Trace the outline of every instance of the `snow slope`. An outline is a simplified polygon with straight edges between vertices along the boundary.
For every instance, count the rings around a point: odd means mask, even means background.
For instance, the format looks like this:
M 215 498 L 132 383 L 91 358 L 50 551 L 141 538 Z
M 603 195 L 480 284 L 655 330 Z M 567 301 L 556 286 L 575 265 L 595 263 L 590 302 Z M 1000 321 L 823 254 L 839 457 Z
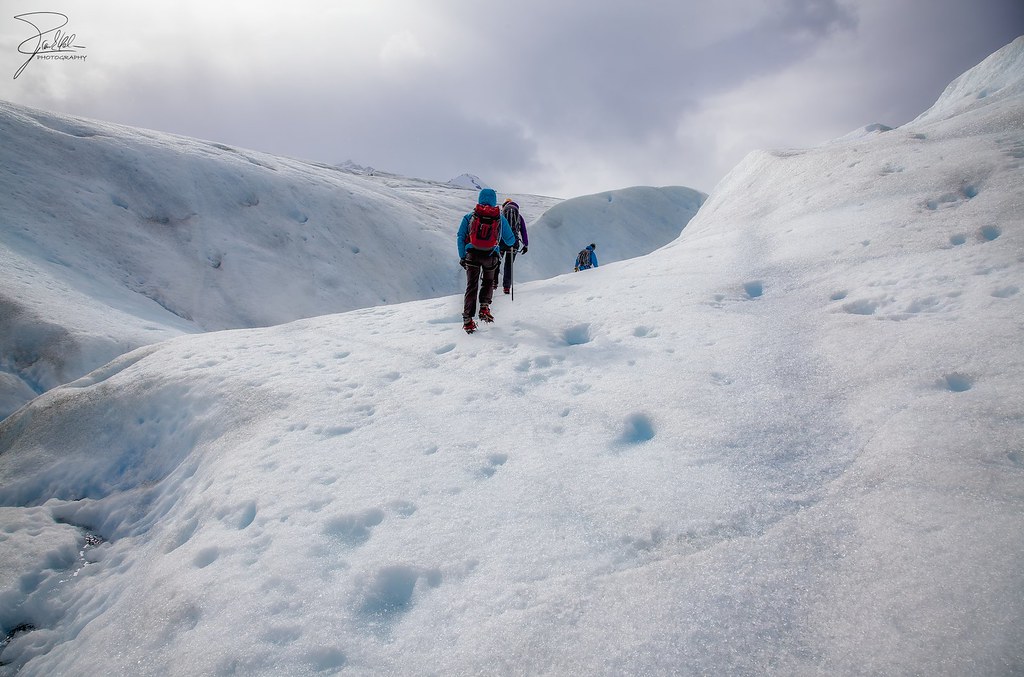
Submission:
M 982 98 L 960 113 L 813 149 L 752 153 L 724 180 L 678 239 L 647 256 L 523 285 L 514 302 L 498 298 L 495 323 L 468 337 L 459 328 L 459 296 L 374 307 L 272 327 L 181 336 L 128 354 L 73 384 L 55 388 L 0 424 L 0 628 L 9 633 L 0 674 L 42 675 L 415 674 L 1007 674 L 1024 671 L 1024 429 L 1022 327 L 1024 95 Z M 1022 45 L 1020 39 L 985 64 L 1001 74 Z
M 453 237 L 462 215 L 475 203 L 476 191 L 372 171 L 312 164 L 197 140 L 53 114 L 0 102 L 0 271 L 0 419 L 34 395 L 83 375 L 126 351 L 183 333 L 270 325 L 325 313 L 454 293 L 463 284 Z M 540 230 L 531 256 L 517 272 L 521 280 L 549 277 L 563 271 L 576 250 L 557 251 Z M 646 221 L 646 212 L 620 222 L 639 234 L 643 254 L 677 235 L 700 204 L 670 223 Z M 536 218 L 559 199 L 516 195 L 528 220 Z M 576 229 L 577 240 L 592 237 L 592 225 Z
M 915 122 L 935 121 L 948 118 L 964 112 L 987 106 L 993 103 L 1018 100 L 1024 92 L 1024 79 L 1020 76 L 1024 70 L 1024 41 L 1017 39 L 953 81 L 930 109 L 922 114 Z

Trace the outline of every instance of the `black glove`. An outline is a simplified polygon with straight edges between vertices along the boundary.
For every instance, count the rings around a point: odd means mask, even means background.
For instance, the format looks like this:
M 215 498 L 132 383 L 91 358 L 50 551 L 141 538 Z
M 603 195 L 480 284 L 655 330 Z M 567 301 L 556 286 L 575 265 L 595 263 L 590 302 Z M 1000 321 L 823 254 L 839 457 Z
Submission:
M 525 245 L 524 245 L 521 250 L 520 253 L 523 254 L 527 253 L 528 249 L 529 248 Z
M 465 257 L 464 257 L 460 259 L 460 266 L 466 269 L 467 265 L 467 262 Z

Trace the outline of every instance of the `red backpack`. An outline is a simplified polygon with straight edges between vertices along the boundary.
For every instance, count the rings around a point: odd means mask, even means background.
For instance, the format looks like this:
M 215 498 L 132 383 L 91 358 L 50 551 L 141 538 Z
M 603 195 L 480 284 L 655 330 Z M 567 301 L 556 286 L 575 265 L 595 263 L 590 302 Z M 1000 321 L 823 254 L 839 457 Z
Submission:
M 470 222 L 467 242 L 476 249 L 487 250 L 492 249 L 497 246 L 501 230 L 501 210 L 496 206 L 477 204 Z

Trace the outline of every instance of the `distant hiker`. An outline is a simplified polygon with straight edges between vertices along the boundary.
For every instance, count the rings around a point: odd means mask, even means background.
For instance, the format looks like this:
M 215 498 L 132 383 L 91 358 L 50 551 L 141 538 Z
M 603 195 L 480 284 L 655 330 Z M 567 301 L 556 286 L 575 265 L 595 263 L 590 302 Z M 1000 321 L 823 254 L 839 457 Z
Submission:
M 597 244 L 591 243 L 584 249 L 580 251 L 576 259 L 574 271 L 577 272 L 599 266 L 595 251 Z
M 479 192 L 478 202 L 473 211 L 463 216 L 458 232 L 457 242 L 460 264 L 467 272 L 467 284 L 465 293 L 463 314 L 464 328 L 467 333 L 472 333 L 477 327 L 473 319 L 476 313 L 478 297 L 480 306 L 479 317 L 483 322 L 493 322 L 494 318 L 489 309 L 492 298 L 499 262 L 498 247 L 500 242 L 511 249 L 516 240 L 511 228 L 498 207 L 496 194 L 493 189 L 485 188 Z
M 515 245 L 510 249 L 502 244 L 499 249 L 504 255 L 504 271 L 502 277 L 502 284 L 504 293 L 509 294 L 511 289 L 513 269 L 512 263 L 519 253 L 524 254 L 528 252 L 528 235 L 525 222 L 520 213 L 518 204 L 510 198 L 506 198 L 502 206 L 502 214 L 508 222 L 516 239 Z M 494 283 L 497 285 L 497 276 Z

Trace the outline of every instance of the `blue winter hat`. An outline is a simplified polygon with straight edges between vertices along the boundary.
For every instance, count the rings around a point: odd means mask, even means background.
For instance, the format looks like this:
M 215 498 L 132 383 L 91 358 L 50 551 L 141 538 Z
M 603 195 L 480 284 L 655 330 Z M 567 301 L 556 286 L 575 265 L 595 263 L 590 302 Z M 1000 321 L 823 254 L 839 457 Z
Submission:
M 478 203 L 482 205 L 491 206 L 497 206 L 497 199 L 496 192 L 490 188 L 483 188 L 479 194 Z

